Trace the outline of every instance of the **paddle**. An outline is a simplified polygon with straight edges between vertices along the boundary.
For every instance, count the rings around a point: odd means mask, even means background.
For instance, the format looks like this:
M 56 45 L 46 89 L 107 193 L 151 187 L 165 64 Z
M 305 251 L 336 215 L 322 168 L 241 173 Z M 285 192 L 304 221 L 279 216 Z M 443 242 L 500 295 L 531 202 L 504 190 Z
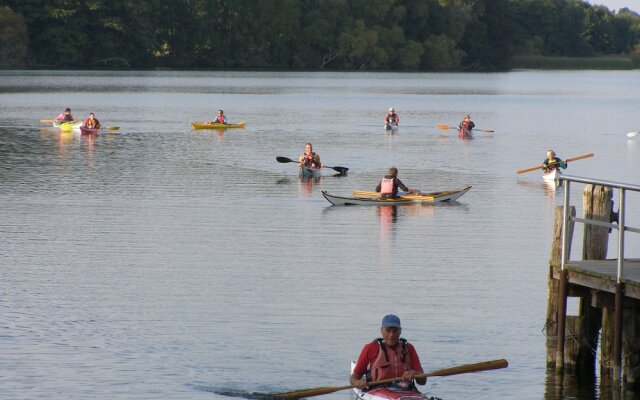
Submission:
M 323 168 L 330 168 L 342 174 L 346 174 L 349 169 L 350 168 L 338 166 L 332 167 L 324 165 Z M 276 156 L 276 160 L 281 163 L 299 163 L 298 161 L 290 159 L 290 158 L 280 156 Z
M 113 126 L 109 126 L 107 127 L 103 127 L 99 129 L 114 130 L 119 130 L 120 128 L 121 127 Z M 43 123 L 51 123 L 56 122 L 56 120 L 50 119 L 41 119 L 40 122 Z
M 437 125 L 437 128 L 445 130 L 449 129 L 453 129 L 458 130 L 458 128 L 457 127 L 453 127 L 446 125 Z M 472 130 L 475 131 L 483 132 L 488 133 L 492 133 L 496 132 L 493 130 L 489 130 L 473 128 Z
M 583 155 L 579 156 L 565 159 L 564 162 L 566 163 L 574 161 L 592 157 L 594 156 L 594 153 L 590 153 Z M 544 165 L 539 165 L 539 166 L 527 168 L 520 170 L 516 171 L 518 175 L 519 174 L 525 173 L 537 170 L 542 169 L 546 166 Z
M 458 366 L 415 375 L 414 378 L 417 379 L 436 376 L 448 376 L 504 368 L 508 366 L 507 360 L 501 359 Z M 357 386 L 351 385 L 346 386 L 328 387 L 321 387 L 289 392 L 274 394 L 270 397 L 278 398 L 299 399 L 299 398 L 310 397 L 327 394 L 342 390 L 355 388 Z M 388 384 L 401 379 L 401 377 L 398 378 L 388 379 L 372 382 L 368 386 L 374 386 Z

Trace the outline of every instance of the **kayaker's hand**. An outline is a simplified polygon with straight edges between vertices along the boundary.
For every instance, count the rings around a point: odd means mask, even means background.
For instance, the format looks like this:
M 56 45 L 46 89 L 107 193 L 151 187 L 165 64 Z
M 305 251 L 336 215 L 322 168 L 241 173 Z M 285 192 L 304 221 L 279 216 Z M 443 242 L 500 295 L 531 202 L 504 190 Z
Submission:
M 359 389 L 364 389 L 368 388 L 368 383 L 366 379 L 366 377 L 362 377 L 361 379 L 356 382 L 356 387 L 361 388 Z
M 409 370 L 404 372 L 402 377 L 403 381 L 407 382 L 411 382 L 414 378 L 414 376 L 418 374 L 418 372 L 414 370 Z

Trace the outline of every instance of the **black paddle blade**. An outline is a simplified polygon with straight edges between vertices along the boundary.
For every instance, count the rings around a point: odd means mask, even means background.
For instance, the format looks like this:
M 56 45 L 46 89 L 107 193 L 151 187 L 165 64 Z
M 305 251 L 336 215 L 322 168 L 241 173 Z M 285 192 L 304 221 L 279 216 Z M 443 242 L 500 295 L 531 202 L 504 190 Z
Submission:
M 289 158 L 280 156 L 277 156 L 276 158 L 277 162 L 284 163 L 298 162 Z
M 335 167 L 330 167 L 334 170 L 338 172 L 343 175 L 346 175 L 349 169 L 350 168 L 345 167 L 337 166 Z

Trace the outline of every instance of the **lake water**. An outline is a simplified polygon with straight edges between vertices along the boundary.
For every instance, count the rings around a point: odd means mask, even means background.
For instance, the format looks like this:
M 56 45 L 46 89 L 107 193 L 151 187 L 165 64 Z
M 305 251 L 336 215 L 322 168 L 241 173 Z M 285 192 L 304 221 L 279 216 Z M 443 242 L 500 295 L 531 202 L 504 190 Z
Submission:
M 424 392 L 445 399 L 595 399 L 598 391 L 587 384 L 561 386 L 546 376 L 545 355 L 546 286 L 554 207 L 562 202 L 561 192 L 545 187 L 538 172 L 518 175 L 514 171 L 540 164 L 551 147 L 563 158 L 594 152 L 596 157 L 569 164 L 567 174 L 639 184 L 640 138 L 628 139 L 625 133 L 638 130 L 640 71 L 594 72 L 517 72 L 486 74 L 213 72 L 150 72 L 0 71 L 0 399 L 222 399 L 254 392 L 271 393 L 321 386 L 347 385 L 350 364 L 365 343 L 378 336 L 381 317 L 394 312 L 403 320 L 403 335 L 416 346 L 426 371 L 505 357 L 511 365 L 505 370 L 430 379 Z M 408 186 L 430 191 L 474 185 L 455 205 L 391 207 L 331 207 L 320 191 L 347 195 L 354 189 L 372 190 L 392 164 Z M 295 164 L 276 163 L 275 156 L 296 158 L 310 141 L 326 165 L 349 167 L 349 176 L 300 181 Z M 54 117 L 67 106 L 78 119 L 93 111 L 105 126 L 121 127 L 94 137 L 58 133 L 38 121 Z M 188 122 L 209 119 L 222 107 L 231 121 L 247 121 L 245 130 L 193 131 Z M 453 130 L 437 130 L 436 124 L 456 125 L 468 112 L 478 128 L 495 130 L 494 134 L 477 133 L 473 140 L 459 140 Z M 400 114 L 400 130 L 392 135 L 383 132 L 382 119 L 390 105 Z M 640 226 L 640 197 L 629 193 L 627 225 Z M 639 235 L 628 235 L 627 256 L 640 257 Z M 348 390 L 322 396 L 328 400 L 349 400 Z M 572 195 L 580 211 L 582 185 L 574 185 Z

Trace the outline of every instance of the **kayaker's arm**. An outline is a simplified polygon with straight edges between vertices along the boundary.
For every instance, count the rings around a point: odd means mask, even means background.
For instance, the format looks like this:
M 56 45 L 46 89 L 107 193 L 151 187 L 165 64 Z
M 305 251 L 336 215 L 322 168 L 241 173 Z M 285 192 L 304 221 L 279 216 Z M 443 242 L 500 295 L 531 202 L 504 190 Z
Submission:
M 361 389 L 364 389 L 368 387 L 368 384 L 365 376 L 360 376 L 354 373 L 350 376 L 350 384 Z

